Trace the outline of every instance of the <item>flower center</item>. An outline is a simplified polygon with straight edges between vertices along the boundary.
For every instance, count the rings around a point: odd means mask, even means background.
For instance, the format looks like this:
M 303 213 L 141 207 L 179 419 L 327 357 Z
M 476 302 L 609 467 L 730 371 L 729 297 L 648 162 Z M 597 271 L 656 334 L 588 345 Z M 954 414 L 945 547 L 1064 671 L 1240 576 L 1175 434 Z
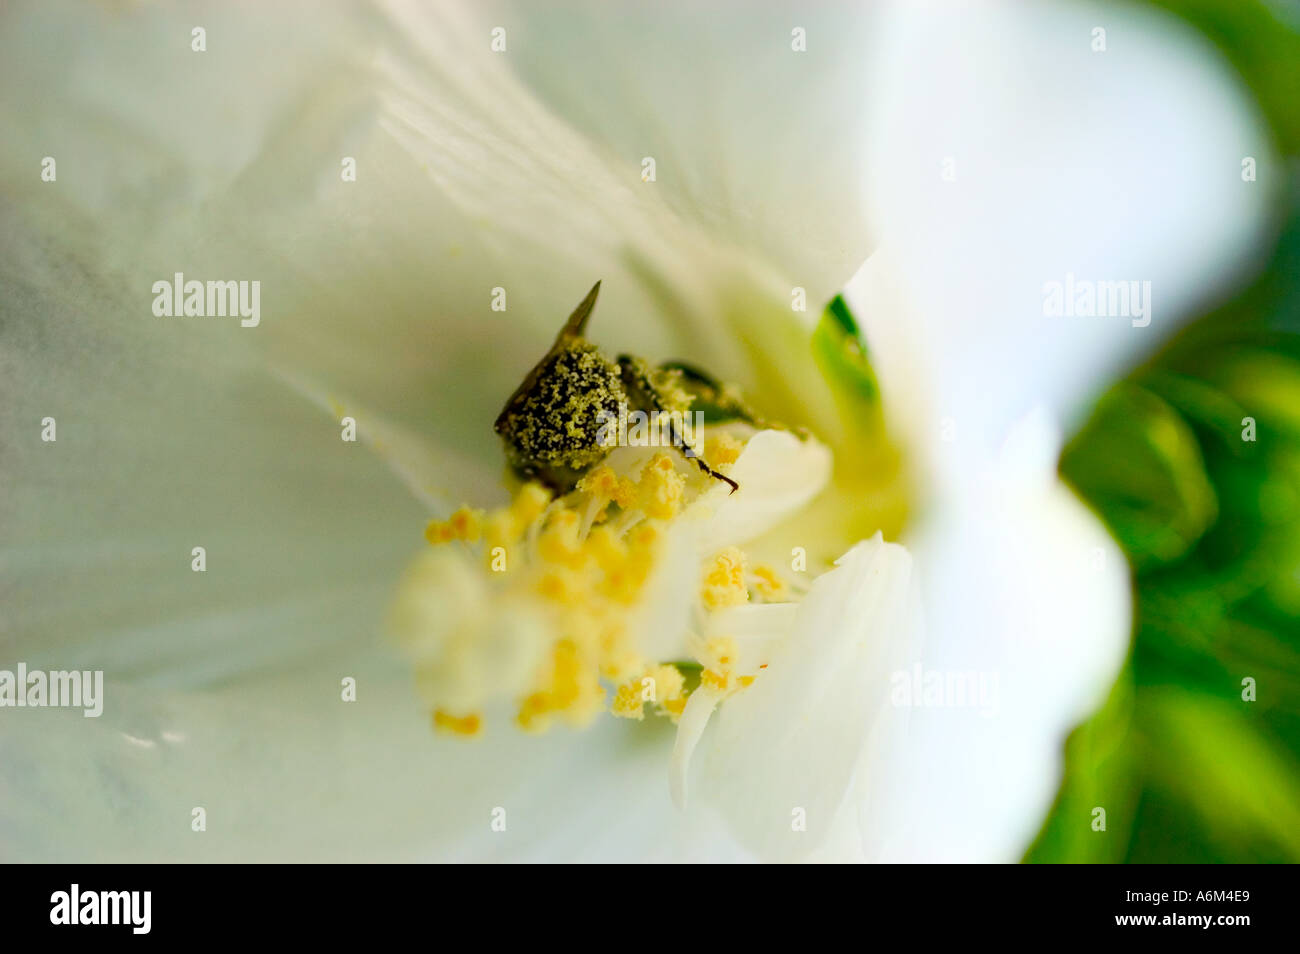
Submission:
M 579 728 L 604 712 L 639 721 L 649 711 L 677 722 L 692 691 L 699 687 L 726 694 L 748 686 L 754 676 L 740 671 L 735 640 L 704 623 L 709 614 L 753 602 L 779 602 L 791 589 L 771 565 L 754 565 L 737 545 L 712 551 L 700 533 L 728 490 L 673 452 L 621 447 L 579 481 L 574 491 L 556 500 L 538 483 L 525 484 L 508 505 L 489 512 L 466 507 L 428 525 L 425 538 L 436 548 L 473 567 L 460 589 L 479 593 L 473 612 L 453 612 L 435 649 L 418 639 L 407 641 L 437 730 L 463 735 L 478 735 L 485 721 L 482 707 L 507 696 L 517 724 L 527 731 L 542 731 L 558 721 Z M 720 473 L 728 473 L 755 432 L 743 425 L 713 433 L 705 444 L 705 456 Z M 517 627 L 503 648 L 499 636 L 510 627 L 491 615 L 513 609 L 527 616 L 533 625 Z M 431 577 L 415 571 L 398 600 L 410 605 Z

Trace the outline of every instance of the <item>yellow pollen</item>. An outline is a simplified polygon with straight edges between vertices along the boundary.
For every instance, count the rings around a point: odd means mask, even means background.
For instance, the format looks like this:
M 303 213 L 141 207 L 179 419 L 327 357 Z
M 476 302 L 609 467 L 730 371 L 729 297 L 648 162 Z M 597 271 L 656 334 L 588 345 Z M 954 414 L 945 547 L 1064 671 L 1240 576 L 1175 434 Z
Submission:
M 481 536 L 485 546 L 485 564 L 492 570 L 498 569 L 495 551 L 506 550 L 505 568 L 510 569 L 515 562 L 514 548 L 530 525 L 542 515 L 550 499 L 550 492 L 537 483 L 528 483 L 523 486 L 509 506 L 495 510 L 481 518 Z M 432 523 L 425 535 L 430 537 L 430 542 L 437 542 L 429 535 L 436 532 Z
M 637 484 L 628 477 L 620 477 L 613 499 L 618 506 L 626 511 L 635 505 L 637 497 Z
M 738 649 L 735 639 L 727 636 L 717 636 L 707 640 L 699 653 L 699 658 L 703 667 L 700 679 L 700 686 L 716 692 L 729 694 L 747 687 L 753 683 L 756 677 L 752 675 L 738 675 L 736 669 L 738 662 Z
M 663 707 L 665 714 L 669 716 L 675 724 L 678 719 L 684 710 L 687 699 L 687 695 L 682 695 L 676 698 L 668 700 L 663 703 Z
M 425 538 L 430 544 L 437 545 L 449 542 L 455 538 L 452 529 L 448 523 L 434 519 L 430 521 L 426 527 L 425 532 Z
M 576 606 L 581 604 L 584 592 L 580 582 L 570 573 L 561 568 L 543 574 L 537 582 L 536 592 L 547 600 L 563 606 Z
M 786 593 L 786 585 L 773 568 L 766 564 L 759 564 L 753 568 L 752 573 L 755 588 L 763 599 L 770 602 L 780 600 Z
M 743 443 L 731 434 L 723 432 L 710 436 L 705 443 L 705 458 L 713 468 L 725 474 L 729 469 L 731 464 L 737 460 L 744 447 Z
M 457 540 L 476 544 L 481 539 L 483 527 L 483 512 L 466 507 L 462 507 L 451 515 L 447 521 L 430 521 L 426 528 L 425 535 L 429 542 L 435 545 Z
M 483 512 L 463 507 L 454 513 L 448 521 L 457 539 L 472 543 L 477 543 L 481 537 Z
M 487 547 L 492 548 L 500 546 L 508 548 L 518 542 L 522 531 L 516 518 L 509 509 L 501 509 L 488 514 L 484 521 L 483 538 Z
M 660 452 L 655 455 L 643 470 L 638 487 L 638 500 L 645 513 L 651 518 L 668 520 L 676 516 L 681 507 L 686 481 L 685 476 L 677 471 L 672 459 L 665 453 Z
M 538 518 L 543 513 L 551 498 L 550 492 L 540 484 L 531 482 L 522 487 L 512 503 L 510 510 L 520 528 L 520 532 Z
M 745 560 L 744 553 L 735 546 L 721 550 L 705 568 L 701 590 L 701 598 L 705 606 L 710 609 L 715 609 L 742 604 L 748 601 L 748 593 L 744 580 Z
M 660 714 L 667 715 L 675 721 L 684 707 L 686 699 L 684 692 L 684 677 L 676 667 L 670 664 L 664 664 L 642 672 L 639 676 L 620 685 L 610 710 L 615 716 L 640 720 L 644 718 L 644 704 L 650 703 L 656 706 Z
M 621 621 L 614 619 L 599 629 L 597 643 L 600 660 L 600 672 L 602 677 L 616 683 L 620 683 L 644 671 L 646 667 L 645 661 L 636 650 L 630 639 L 626 628 Z
M 701 686 L 716 691 L 724 691 L 730 687 L 730 676 L 727 674 L 721 674 L 705 668 L 701 673 L 701 677 L 700 682 Z
M 629 542 L 634 550 L 645 550 L 654 546 L 658 543 L 661 535 L 659 530 L 654 524 L 642 523 L 632 529 L 627 535 Z
M 604 579 L 601 583 L 601 594 L 617 603 L 630 604 L 636 603 L 642 589 L 654 568 L 655 557 L 658 551 L 652 538 L 648 544 L 630 547 L 627 558 L 607 568 L 604 572 Z
M 629 605 L 635 603 L 648 576 L 648 568 L 630 561 L 622 565 L 608 569 L 600 588 L 602 595 L 617 603 Z
M 435 730 L 465 737 L 473 737 L 480 733 L 482 726 L 482 721 L 480 715 L 472 714 L 461 717 L 454 716 L 438 708 L 433 715 L 433 723 Z
M 538 553 L 543 561 L 557 563 L 574 568 L 580 568 L 586 557 L 579 537 L 581 528 L 580 516 L 575 511 L 565 508 L 553 514 L 538 539 Z
M 600 523 L 607 515 L 608 505 L 618 490 L 618 477 L 608 465 L 602 465 L 591 473 L 578 481 L 576 488 L 579 492 L 588 494 L 591 498 L 588 504 L 589 523 Z
M 729 674 L 733 669 L 738 654 L 736 642 L 732 637 L 724 636 L 716 636 L 711 638 L 705 643 L 701 658 L 706 668 L 712 669 L 722 674 Z
M 654 681 L 657 703 L 663 713 L 670 716 L 675 722 L 686 702 L 685 688 L 685 677 L 676 666 L 666 664 L 655 667 L 652 676 Z
M 546 727 L 552 715 L 562 716 L 570 725 L 581 727 L 590 722 L 603 708 L 604 689 L 600 686 L 596 669 L 586 661 L 573 640 L 563 639 L 556 644 L 540 690 L 529 695 L 524 701 L 517 716 L 517 723 L 526 730 L 537 731 Z
M 628 551 L 627 545 L 608 527 L 597 527 L 590 532 L 584 544 L 585 552 L 599 569 L 607 573 L 621 564 L 627 559 Z
M 660 532 L 653 524 L 641 523 L 627 533 L 625 554 L 619 559 L 612 560 L 604 566 L 604 578 L 600 586 L 601 593 L 614 602 L 629 605 L 636 602 L 655 564 L 658 554 Z
M 640 720 L 644 719 L 644 701 L 642 687 L 638 679 L 619 685 L 614 701 L 611 707 L 612 714 L 618 717 Z
M 576 486 L 578 490 L 596 497 L 608 499 L 613 499 L 618 491 L 618 477 L 608 465 L 602 465 L 578 481 Z
M 693 470 L 668 452 L 655 453 L 633 479 L 603 463 L 578 480 L 574 492 L 557 501 L 542 484 L 522 484 L 509 504 L 486 512 L 463 506 L 444 521 L 430 521 L 425 534 L 431 545 L 458 541 L 475 546 L 495 598 L 535 609 L 535 629 L 545 640 L 532 670 L 516 683 L 516 723 L 527 732 L 543 731 L 559 723 L 580 728 L 605 711 L 627 719 L 644 720 L 646 711 L 678 721 L 689 697 L 683 672 L 675 665 L 642 655 L 641 629 L 627 613 L 638 608 L 662 560 L 671 521 L 681 513 L 690 496 L 702 492 Z M 712 609 L 744 603 L 751 587 L 756 598 L 773 599 L 784 592 L 782 578 L 769 566 L 747 568 L 745 553 L 731 546 L 705 561 L 699 577 L 704 608 Z M 700 686 L 729 694 L 753 679 L 736 673 L 736 642 L 724 637 L 709 640 L 700 653 Z M 437 707 L 431 716 L 435 730 L 465 737 L 481 734 L 483 720 L 476 703 L 469 701 L 449 710 Z M 707 446 L 712 466 L 727 466 L 738 457 L 744 443 L 729 435 L 715 435 Z M 613 504 L 622 512 L 618 519 L 605 519 Z
M 550 723 L 550 704 L 545 693 L 541 692 L 536 692 L 525 698 L 516 717 L 517 724 L 526 731 L 533 732 L 541 732 L 548 728 Z
M 681 672 L 675 665 L 665 664 L 655 667 L 652 675 L 655 682 L 659 702 L 680 697 L 684 691 L 685 678 Z

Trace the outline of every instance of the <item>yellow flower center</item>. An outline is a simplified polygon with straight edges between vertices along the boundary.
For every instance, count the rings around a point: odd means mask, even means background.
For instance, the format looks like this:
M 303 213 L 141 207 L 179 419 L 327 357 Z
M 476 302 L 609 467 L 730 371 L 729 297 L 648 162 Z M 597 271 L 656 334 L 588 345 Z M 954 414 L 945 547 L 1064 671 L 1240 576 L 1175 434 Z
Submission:
M 753 680 L 735 675 L 736 647 L 731 638 L 682 639 L 696 658 L 659 659 L 648 654 L 633 620 L 648 602 L 647 586 L 663 563 L 671 528 L 694 499 L 717 485 L 674 452 L 658 452 L 621 474 L 606 462 L 589 472 L 569 495 L 555 501 L 539 484 L 524 484 L 509 505 L 490 512 L 461 508 L 446 520 L 430 522 L 424 535 L 433 546 L 464 545 L 480 562 L 495 601 L 527 600 L 547 622 L 547 639 L 524 692 L 516 700 L 516 723 L 527 731 L 542 731 L 557 722 L 576 727 L 585 726 L 603 712 L 641 721 L 648 710 L 676 722 L 694 685 L 720 692 L 735 691 Z M 731 545 L 702 562 L 698 594 L 675 594 L 711 611 L 756 600 L 771 601 L 782 598 L 786 587 L 770 566 L 750 567 L 745 552 Z M 459 735 L 477 735 L 483 720 L 481 712 L 435 710 L 434 728 Z M 745 441 L 724 433 L 706 444 L 711 465 L 725 473 L 739 456 Z M 448 665 L 443 655 L 416 660 L 416 669 Z

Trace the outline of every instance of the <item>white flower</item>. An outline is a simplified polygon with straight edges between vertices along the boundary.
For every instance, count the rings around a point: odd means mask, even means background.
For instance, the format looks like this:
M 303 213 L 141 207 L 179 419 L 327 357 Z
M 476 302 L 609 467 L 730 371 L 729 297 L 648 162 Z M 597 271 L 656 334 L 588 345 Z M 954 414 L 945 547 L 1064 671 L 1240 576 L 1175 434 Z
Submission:
M 902 2 L 873 12 L 762 4 L 732 11 L 688 3 L 589 11 L 396 3 L 276 5 L 253 18 L 223 3 L 114 10 L 11 3 L 0 36 L 5 182 L 2 331 L 5 620 L 0 665 L 106 670 L 104 716 L 49 710 L 3 711 L 0 841 L 10 859 L 346 857 L 468 859 L 1017 858 L 1052 799 L 1063 736 L 1104 694 L 1128 645 L 1127 575 L 1117 548 L 1054 474 L 1057 441 L 1098 387 L 1159 340 L 1200 294 L 1239 267 L 1269 196 L 1239 181 L 1240 157 L 1271 155 L 1240 91 L 1215 53 L 1171 19 L 1134 10 L 1006 3 L 964 10 Z M 792 423 L 809 423 L 835 457 L 835 482 L 803 511 L 819 479 L 772 486 L 770 517 L 802 512 L 813 564 L 840 558 L 795 607 L 754 606 L 723 621 L 769 668 L 711 714 L 708 695 L 691 696 L 679 736 L 610 719 L 534 737 L 503 727 L 473 744 L 430 734 L 421 698 L 511 696 L 536 669 L 521 633 L 541 624 L 527 603 L 488 607 L 483 577 L 444 555 L 409 564 L 423 521 L 502 486 L 494 416 L 576 296 L 599 277 L 605 291 L 592 336 L 615 351 L 696 358 Z M 789 303 L 800 287 L 814 312 L 848 282 L 908 470 L 907 549 L 870 536 L 897 520 L 895 484 L 839 411 Z M 201 279 L 261 281 L 262 324 L 151 316 L 149 286 L 180 271 Z M 1042 285 L 1070 274 L 1092 281 L 1152 281 L 1153 322 L 1044 317 Z M 997 707 L 981 711 L 892 704 L 890 683 L 916 665 L 924 672 L 997 674 Z M 408 570 L 426 579 L 396 609 L 445 628 L 405 631 L 423 683 L 378 638 L 395 581 Z M 751 526 L 717 509 L 719 542 Z M 345 414 L 374 453 L 338 438 Z M 38 440 L 44 417 L 58 420 L 57 442 Z M 675 635 L 673 624 L 641 620 L 645 634 Z M 42 157 L 57 159 L 57 180 L 40 180 Z M 491 50 L 492 27 L 505 25 L 506 51 Z M 195 546 L 206 548 L 207 571 L 190 571 Z M 507 291 L 507 311 L 489 309 L 494 287 Z M 206 52 L 191 49 L 194 25 L 206 28 Z M 341 701 L 342 679 L 356 679 L 356 702 Z M 356 159 L 356 182 L 341 179 L 344 156 Z M 1109 48 L 1090 49 L 1102 21 Z

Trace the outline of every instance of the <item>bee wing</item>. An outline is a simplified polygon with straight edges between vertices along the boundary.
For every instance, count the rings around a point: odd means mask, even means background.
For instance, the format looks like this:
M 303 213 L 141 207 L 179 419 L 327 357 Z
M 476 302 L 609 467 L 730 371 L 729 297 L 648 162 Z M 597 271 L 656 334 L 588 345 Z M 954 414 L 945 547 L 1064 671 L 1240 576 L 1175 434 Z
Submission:
M 569 317 L 557 336 L 553 345 L 543 357 L 539 360 L 507 401 L 494 425 L 495 432 L 504 436 L 508 428 L 508 420 L 510 413 L 534 387 L 543 369 L 551 357 L 561 350 L 572 340 L 581 337 L 595 305 L 601 283 L 599 279 L 586 296 Z
M 583 335 L 587 323 L 594 309 L 600 287 L 602 282 L 598 280 L 593 286 L 586 296 L 572 313 L 559 333 L 556 340 L 557 346 L 566 340 Z

